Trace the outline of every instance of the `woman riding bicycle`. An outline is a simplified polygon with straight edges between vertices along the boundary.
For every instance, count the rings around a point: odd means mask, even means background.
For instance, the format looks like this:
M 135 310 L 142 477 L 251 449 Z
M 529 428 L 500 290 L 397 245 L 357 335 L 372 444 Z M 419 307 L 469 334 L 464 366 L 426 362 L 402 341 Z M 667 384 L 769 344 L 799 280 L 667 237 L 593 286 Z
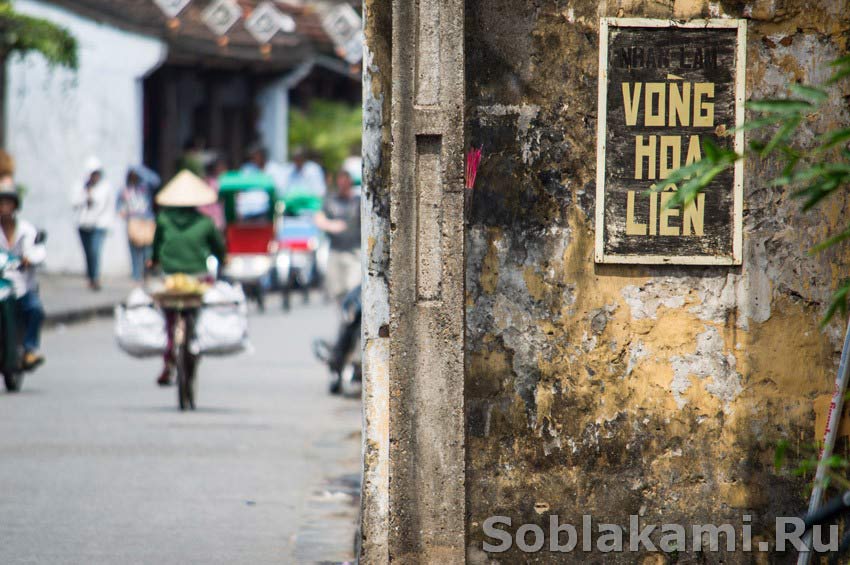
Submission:
M 156 203 L 162 208 L 157 217 L 152 256 L 149 267 L 159 266 L 165 275 L 182 274 L 208 276 L 207 261 L 210 256 L 215 256 L 220 264 L 224 264 L 226 257 L 226 247 L 222 235 L 209 217 L 201 213 L 197 208 L 217 202 L 217 193 L 200 178 L 185 169 L 162 189 L 156 198 Z M 168 346 L 164 358 L 164 368 L 157 382 L 160 386 L 168 386 L 172 383 L 175 312 L 166 310 L 166 318 L 168 334 Z

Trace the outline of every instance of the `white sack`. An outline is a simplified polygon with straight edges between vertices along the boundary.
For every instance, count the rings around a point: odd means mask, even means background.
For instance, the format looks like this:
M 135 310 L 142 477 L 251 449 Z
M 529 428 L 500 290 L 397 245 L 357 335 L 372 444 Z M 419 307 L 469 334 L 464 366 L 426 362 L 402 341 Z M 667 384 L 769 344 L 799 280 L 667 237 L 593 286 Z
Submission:
M 167 347 L 167 341 L 166 322 L 163 314 L 154 304 L 150 296 L 140 289 L 135 289 L 127 299 L 127 304 L 116 306 L 115 311 L 115 336 L 119 347 L 129 355 L 141 358 L 163 355 Z
M 248 347 L 248 334 L 247 303 L 246 298 L 241 286 L 219 281 L 203 296 L 203 305 L 195 325 L 195 337 L 192 348 L 193 352 L 203 355 L 230 355 L 244 352 Z

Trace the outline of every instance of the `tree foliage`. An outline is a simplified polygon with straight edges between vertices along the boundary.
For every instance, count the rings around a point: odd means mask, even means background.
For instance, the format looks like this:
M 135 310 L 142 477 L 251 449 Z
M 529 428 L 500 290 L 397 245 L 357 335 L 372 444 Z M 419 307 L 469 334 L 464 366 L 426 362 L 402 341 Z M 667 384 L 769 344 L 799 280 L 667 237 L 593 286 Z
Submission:
M 765 159 L 771 157 L 777 158 L 783 166 L 781 173 L 769 183 L 776 187 L 792 187 L 794 197 L 800 200 L 803 211 L 807 211 L 820 204 L 829 196 L 850 186 L 850 127 L 838 127 L 822 133 L 812 143 L 802 144 L 798 132 L 801 125 L 815 117 L 830 98 L 830 92 L 838 89 L 839 83 L 850 76 L 850 55 L 831 62 L 832 76 L 822 85 L 793 84 L 789 87 L 790 97 L 783 99 L 749 101 L 746 107 L 756 115 L 739 128 L 751 133 L 752 138 L 744 154 L 719 147 L 710 140 L 704 140 L 702 160 L 674 171 L 664 182 L 653 186 L 653 190 L 659 191 L 672 183 L 679 189 L 666 207 L 676 207 L 688 204 L 720 173 L 733 167 L 738 160 L 749 158 Z M 837 290 L 823 320 L 824 325 L 839 311 L 846 316 L 850 297 L 850 280 L 845 280 Z M 810 252 L 817 253 L 850 238 L 850 222 L 847 227 L 814 246 Z
M 76 39 L 64 28 L 45 20 L 24 15 L 16 12 L 13 8 L 9 0 L 0 0 L 0 59 L 4 59 L 11 54 L 28 54 L 34 52 L 40 53 L 52 65 L 57 65 L 72 69 L 76 69 L 78 65 L 78 51 Z
M 328 100 L 313 100 L 307 110 L 293 109 L 290 114 L 290 130 L 289 135 L 290 147 L 302 146 L 319 156 L 323 166 L 329 171 L 336 171 L 341 167 L 344 160 L 355 151 L 361 142 L 362 130 L 362 108 Z

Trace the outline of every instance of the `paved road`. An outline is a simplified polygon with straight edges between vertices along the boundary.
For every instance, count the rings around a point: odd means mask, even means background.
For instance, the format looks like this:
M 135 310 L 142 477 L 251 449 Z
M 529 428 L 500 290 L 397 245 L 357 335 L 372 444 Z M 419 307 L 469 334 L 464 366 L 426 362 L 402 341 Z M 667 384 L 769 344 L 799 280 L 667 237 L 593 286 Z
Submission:
M 177 412 L 176 390 L 155 387 L 158 362 L 130 360 L 114 347 L 110 320 L 47 331 L 44 343 L 49 363 L 27 380 L 20 396 L 0 394 L 0 564 L 243 564 L 340 562 L 351 559 L 356 520 L 360 417 L 358 401 L 327 396 L 323 368 L 311 359 L 311 338 L 327 333 L 335 314 L 329 308 L 297 308 L 287 316 L 274 311 L 251 318 L 255 354 L 203 361 L 197 413 Z

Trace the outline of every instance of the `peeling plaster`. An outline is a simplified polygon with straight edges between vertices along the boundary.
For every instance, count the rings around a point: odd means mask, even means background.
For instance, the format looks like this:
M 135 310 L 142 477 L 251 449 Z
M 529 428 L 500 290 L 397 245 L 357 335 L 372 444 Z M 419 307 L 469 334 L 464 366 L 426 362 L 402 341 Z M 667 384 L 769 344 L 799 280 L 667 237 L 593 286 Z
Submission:
M 697 336 L 696 352 L 685 356 L 675 356 L 671 358 L 674 377 L 670 387 L 680 410 L 689 402 L 684 396 L 692 385 L 691 376 L 705 381 L 705 390 L 722 401 L 725 413 L 732 413 L 731 404 L 742 391 L 742 377 L 736 370 L 737 361 L 734 355 L 725 353 L 724 341 L 716 327 L 706 325 L 706 331 Z
M 658 309 L 662 307 L 672 309 L 681 308 L 685 303 L 685 297 L 680 294 L 682 286 L 678 280 L 671 278 L 664 278 L 651 281 L 640 287 L 633 285 L 627 286 L 620 292 L 631 310 L 631 317 L 636 320 L 647 319 L 656 319 Z

